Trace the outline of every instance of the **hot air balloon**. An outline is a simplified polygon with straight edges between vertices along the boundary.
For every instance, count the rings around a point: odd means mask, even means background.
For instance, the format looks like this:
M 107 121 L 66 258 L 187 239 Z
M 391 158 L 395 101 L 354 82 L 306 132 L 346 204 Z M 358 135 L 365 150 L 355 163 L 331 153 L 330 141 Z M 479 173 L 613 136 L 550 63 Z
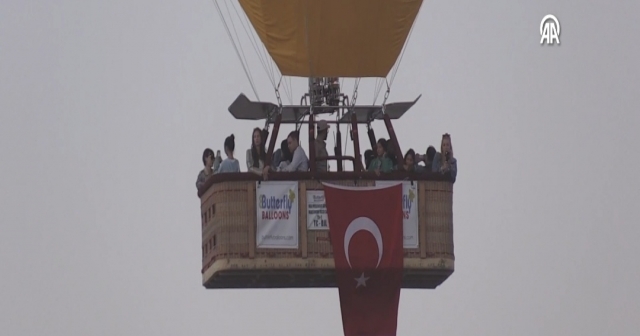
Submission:
M 265 166 L 270 164 L 281 125 L 292 124 L 298 131 L 304 124 L 308 124 L 309 172 L 270 173 L 268 180 L 250 172 L 215 174 L 198 191 L 201 204 L 203 282 L 204 288 L 254 288 L 335 287 L 334 264 L 331 242 L 323 206 L 323 181 L 346 186 L 371 186 L 402 181 L 405 194 L 404 249 L 403 288 L 437 288 L 454 272 L 452 179 L 442 174 L 407 172 L 399 164 L 397 171 L 379 175 L 364 170 L 358 133 L 359 126 L 366 125 L 370 146 L 375 149 L 376 139 L 371 123 L 382 120 L 386 126 L 394 152 L 402 161 L 402 152 L 391 121 L 400 118 L 418 101 L 387 103 L 388 87 L 382 104 L 357 105 L 357 91 L 351 96 L 344 93 L 340 85 L 340 78 L 386 78 L 397 64 L 422 4 L 422 0 L 272 0 L 237 0 L 243 15 L 257 37 L 254 45 L 264 49 L 283 76 L 308 78 L 308 88 L 298 104 L 283 104 L 280 95 L 280 85 L 274 85 L 277 103 L 253 101 L 241 93 L 227 109 L 238 120 L 265 121 L 265 133 L 269 138 Z M 337 129 L 334 155 L 317 158 L 315 154 L 315 122 L 320 115 L 328 116 Z M 347 127 L 353 146 L 353 156 L 343 155 L 340 126 Z M 337 171 L 316 172 L 316 160 L 336 161 Z M 216 5 L 226 28 L 229 22 L 216 0 Z M 344 161 L 353 162 L 353 171 L 344 171 Z M 242 52 L 233 44 L 239 56 Z

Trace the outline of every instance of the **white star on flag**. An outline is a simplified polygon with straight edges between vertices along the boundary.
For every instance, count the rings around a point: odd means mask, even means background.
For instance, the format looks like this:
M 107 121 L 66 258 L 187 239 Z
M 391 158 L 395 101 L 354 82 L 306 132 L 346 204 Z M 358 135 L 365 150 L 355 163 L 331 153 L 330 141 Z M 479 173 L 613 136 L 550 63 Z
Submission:
M 363 272 L 359 278 L 355 278 L 353 279 L 357 281 L 357 285 L 356 288 L 362 286 L 366 287 L 366 281 L 370 278 L 364 276 L 364 274 Z

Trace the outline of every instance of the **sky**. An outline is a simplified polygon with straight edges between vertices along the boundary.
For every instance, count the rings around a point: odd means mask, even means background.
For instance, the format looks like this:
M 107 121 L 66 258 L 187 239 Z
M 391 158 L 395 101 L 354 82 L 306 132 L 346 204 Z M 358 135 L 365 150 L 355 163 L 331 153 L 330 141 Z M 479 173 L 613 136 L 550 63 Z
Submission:
M 201 278 L 200 205 L 195 186 L 203 148 L 222 149 L 224 138 L 233 132 L 242 169 L 252 128 L 263 124 L 235 120 L 226 110 L 240 92 L 257 100 L 212 0 L 15 1 L 0 1 L 0 335 L 191 335 L 342 335 L 338 289 L 205 290 Z M 640 326 L 640 227 L 639 223 L 640 111 L 640 2 L 636 1 L 424 1 L 391 90 L 388 102 L 422 99 L 394 125 L 402 148 L 425 152 L 427 145 L 437 145 L 443 133 L 450 133 L 459 171 L 454 190 L 455 273 L 436 290 L 402 290 L 398 318 L 398 336 L 429 335 L 636 335 Z M 539 22 L 546 14 L 555 14 L 561 24 L 560 46 L 540 46 Z M 274 90 L 257 57 L 248 60 L 260 100 L 276 102 Z M 373 103 L 375 79 L 361 80 L 358 103 Z M 292 101 L 296 102 L 306 89 L 304 80 L 293 81 Z M 387 135 L 381 122 L 374 126 L 378 137 Z M 246 45 L 245 54 L 256 53 Z

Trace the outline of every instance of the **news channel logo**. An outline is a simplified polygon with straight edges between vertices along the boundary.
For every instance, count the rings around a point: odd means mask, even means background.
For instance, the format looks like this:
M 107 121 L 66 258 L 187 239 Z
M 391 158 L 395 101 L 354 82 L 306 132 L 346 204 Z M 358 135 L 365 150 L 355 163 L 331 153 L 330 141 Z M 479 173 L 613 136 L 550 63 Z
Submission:
M 540 44 L 550 46 L 556 45 L 560 45 L 560 24 L 558 20 L 555 15 L 549 14 L 544 16 L 540 23 L 540 36 L 541 34 Z

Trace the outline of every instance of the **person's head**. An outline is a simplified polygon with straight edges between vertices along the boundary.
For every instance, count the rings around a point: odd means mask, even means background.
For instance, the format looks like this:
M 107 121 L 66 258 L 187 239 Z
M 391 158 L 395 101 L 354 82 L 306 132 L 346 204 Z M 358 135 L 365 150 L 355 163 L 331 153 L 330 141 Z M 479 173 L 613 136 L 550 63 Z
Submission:
M 364 152 L 365 164 L 365 168 L 368 168 L 371 162 L 375 157 L 373 150 L 369 149 Z
M 291 132 L 290 132 L 287 138 L 287 145 L 289 150 L 292 155 L 299 145 L 299 134 L 297 131 L 293 131 Z
M 282 154 L 282 160 L 287 161 L 291 161 L 292 157 L 288 147 L 287 139 L 284 139 L 281 143 L 281 147 L 280 147 Z
M 205 167 L 210 168 L 213 166 L 214 157 L 214 153 L 212 149 L 208 148 L 206 148 L 203 153 L 202 159 Z
M 450 135 L 448 133 L 444 134 L 443 133 L 441 144 L 441 155 L 443 155 L 445 159 L 446 160 L 450 160 L 448 159 L 453 158 L 453 152 Z
M 260 163 L 259 162 L 261 159 L 264 163 L 266 156 L 265 146 L 265 142 L 263 139 L 263 131 L 259 128 L 254 128 L 252 135 L 251 155 L 253 160 L 253 167 L 258 168 Z
M 382 138 L 380 138 L 377 143 L 376 148 L 376 152 L 378 157 L 382 157 L 387 151 L 387 143 L 386 139 Z
M 326 120 L 319 120 L 317 123 L 317 139 L 322 140 L 326 140 L 327 138 L 329 128 L 330 128 Z
M 259 128 L 257 127 L 253 129 L 252 134 L 252 147 L 260 149 L 264 143 L 262 139 L 262 130 Z
M 411 171 L 415 163 L 415 152 L 413 149 L 409 149 L 404 156 L 404 163 Z
M 224 142 L 224 146 L 225 152 L 228 156 L 231 156 L 232 155 L 235 148 L 235 138 L 233 134 L 232 134 L 226 138 Z
M 429 146 L 426 152 L 426 156 L 425 163 L 432 163 L 436 153 L 436 150 L 433 146 Z
M 387 157 L 391 160 L 394 166 L 398 164 L 398 159 L 400 155 L 397 156 L 395 152 L 395 148 L 391 139 L 387 139 L 389 140 L 386 140 L 386 153 Z

